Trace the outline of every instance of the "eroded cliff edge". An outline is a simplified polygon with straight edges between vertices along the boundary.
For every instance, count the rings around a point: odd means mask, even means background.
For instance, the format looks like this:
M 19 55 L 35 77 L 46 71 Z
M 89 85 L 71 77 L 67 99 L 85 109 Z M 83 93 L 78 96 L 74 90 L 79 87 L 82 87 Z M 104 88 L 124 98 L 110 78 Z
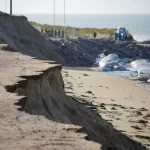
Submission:
M 41 74 L 45 75 L 44 70 L 49 72 L 54 69 L 54 72 L 58 70 L 60 72 L 61 65 L 55 64 L 55 62 L 49 61 L 51 62 L 40 61 L 16 52 L 12 52 L 4 51 L 0 50 L 0 111 L 0 149 L 5 149 L 10 150 L 14 149 L 19 150 L 26 150 L 24 149 L 32 150 L 43 149 L 41 150 L 52 149 L 88 149 L 93 148 L 97 149 L 101 146 L 99 144 L 85 140 L 85 136 L 88 136 L 84 133 L 76 133 L 81 127 L 69 124 L 65 124 L 47 119 L 41 115 L 32 115 L 21 110 L 25 104 L 26 96 L 24 96 L 24 91 L 29 84 L 30 80 L 34 82 L 41 78 Z M 16 88 L 20 90 L 20 96 L 16 93 L 12 93 Z M 28 94 L 34 94 L 30 98 L 34 98 L 35 94 L 28 90 Z M 34 107 L 38 105 L 38 99 L 36 99 Z M 28 78 L 27 80 L 22 78 L 21 76 L 24 76 Z M 40 113 L 42 109 L 43 108 L 39 109 Z M 45 112 L 42 114 L 45 115 Z
M 6 145 L 8 149 L 12 149 L 12 146 L 17 149 L 23 149 L 30 147 L 29 149 L 37 149 L 37 147 L 44 148 L 53 147 L 59 149 L 63 147 L 67 149 L 101 149 L 112 149 L 127 150 L 125 149 L 134 150 L 140 150 L 145 149 L 143 146 L 127 137 L 120 132 L 114 129 L 112 125 L 106 121 L 94 111 L 94 106 L 89 106 L 79 103 L 75 98 L 67 96 L 64 90 L 64 83 L 61 74 L 61 65 L 55 64 L 55 62 L 46 62 L 38 60 L 32 58 L 18 53 L 10 52 L 0 51 L 0 71 L 1 76 L 0 81 L 0 89 L 1 93 L 0 106 L 1 122 L 0 126 L 1 138 L 1 144 L 0 148 L 4 149 Z M 38 141 L 42 139 L 43 144 Z M 55 140 L 52 138 L 58 135 Z M 91 140 L 92 144 L 88 141 L 85 140 Z M 78 128 L 77 126 L 81 126 L 83 128 Z M 28 141 L 29 145 L 24 143 Z M 67 138 L 64 143 L 65 136 Z M 12 145 L 7 144 L 12 142 Z
M 53 60 L 59 62 L 57 63 L 65 64 L 65 60 L 55 51 L 59 49 L 61 49 L 57 45 L 50 41 L 45 40 L 45 39 L 35 28 L 31 26 L 26 17 L 22 16 L 11 16 L 5 13 L 1 12 L 0 13 L 0 44 L 9 44 L 9 49 L 12 51 L 16 52 L 20 52 L 25 55 L 28 55 L 33 57 L 37 57 L 43 60 Z

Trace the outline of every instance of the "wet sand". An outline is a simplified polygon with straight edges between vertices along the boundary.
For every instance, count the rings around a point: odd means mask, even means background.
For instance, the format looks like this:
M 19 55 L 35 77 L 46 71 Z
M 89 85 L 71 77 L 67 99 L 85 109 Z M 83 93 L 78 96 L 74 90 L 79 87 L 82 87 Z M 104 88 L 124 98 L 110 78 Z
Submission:
M 97 110 L 102 117 L 112 123 L 115 128 L 121 131 L 128 136 L 133 139 L 141 143 L 147 147 L 147 149 L 150 149 L 150 92 L 141 88 L 136 86 L 136 82 L 126 79 L 114 76 L 111 76 L 105 73 L 96 72 L 96 69 L 85 68 L 73 68 L 65 67 L 62 72 L 65 85 L 65 89 L 68 95 L 80 97 L 93 104 L 97 107 Z

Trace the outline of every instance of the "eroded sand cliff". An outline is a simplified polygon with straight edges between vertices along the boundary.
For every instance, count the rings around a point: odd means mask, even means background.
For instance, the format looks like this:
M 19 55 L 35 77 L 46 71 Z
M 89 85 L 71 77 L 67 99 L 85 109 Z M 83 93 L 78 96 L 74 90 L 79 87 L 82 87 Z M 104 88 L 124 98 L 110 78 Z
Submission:
M 54 124 L 56 129 L 55 132 L 66 132 L 65 127 L 71 125 L 78 125 L 82 127 L 81 129 L 75 129 L 74 136 L 85 134 L 84 138 L 88 140 L 94 141 L 92 149 L 99 149 L 101 146 L 103 150 L 111 148 L 122 150 L 126 149 L 139 150 L 146 149 L 138 143 L 130 139 L 124 135 L 120 132 L 114 129 L 112 125 L 106 121 L 94 111 L 90 104 L 84 105 L 75 100 L 76 98 L 69 97 L 65 94 L 64 87 L 64 83 L 62 79 L 61 72 L 61 65 L 56 64 L 53 62 L 46 63 L 46 62 L 37 60 L 30 57 L 21 55 L 17 53 L 11 52 L 0 51 L 0 55 L 1 57 L 0 61 L 1 66 L 0 70 L 1 76 L 0 80 L 1 84 L 1 98 L 0 102 L 1 110 L 0 108 L 1 119 L 0 132 L 2 133 L 1 140 L 1 149 L 4 149 L 7 145 L 7 149 L 11 149 L 13 145 L 15 148 L 22 149 L 27 148 L 28 144 L 22 147 L 22 143 L 24 143 L 28 138 L 28 142 L 31 143 L 31 149 L 36 145 L 42 146 L 36 141 L 35 145 L 34 141 L 40 137 L 36 137 L 36 133 L 39 133 L 39 131 L 43 131 L 43 126 L 48 123 L 49 127 L 45 128 L 50 131 L 41 136 L 44 138 L 46 137 L 49 138 L 56 134 L 51 132 L 51 123 Z M 77 148 L 81 143 L 76 142 L 76 147 L 72 146 L 72 149 L 89 149 L 89 147 L 85 148 L 86 144 L 81 148 Z M 46 140 L 47 146 L 51 147 L 52 141 L 50 140 Z M 57 145 L 59 150 L 62 144 L 67 149 L 66 145 L 60 143 Z M 18 145 L 14 143 L 12 141 L 17 140 Z M 29 135 L 34 133 L 35 131 L 35 135 L 30 137 Z M 57 124 L 59 129 L 61 128 L 61 131 L 57 130 Z M 8 144 L 10 141 L 14 144 L 10 145 Z M 64 136 L 68 136 L 67 131 Z M 30 113 L 31 115 L 24 113 L 26 112 Z M 68 145 L 71 142 L 67 141 Z M 85 139 L 82 140 L 86 143 Z M 24 110 L 25 112 L 19 111 Z M 75 138 L 78 140 L 78 137 Z
M 7 14 L 0 12 L 0 43 L 3 44 L 9 44 L 9 49 L 12 51 L 17 51 L 22 53 L 23 54 L 28 55 L 33 57 L 37 57 L 44 60 L 54 60 L 58 62 L 59 63 L 64 64 L 65 62 L 65 61 L 59 54 L 54 51 L 57 49 L 59 49 L 59 47 L 54 44 L 50 41 L 45 40 L 45 38 L 41 36 L 39 32 L 29 24 L 27 18 L 22 16 L 18 17 L 14 16 L 10 16 Z

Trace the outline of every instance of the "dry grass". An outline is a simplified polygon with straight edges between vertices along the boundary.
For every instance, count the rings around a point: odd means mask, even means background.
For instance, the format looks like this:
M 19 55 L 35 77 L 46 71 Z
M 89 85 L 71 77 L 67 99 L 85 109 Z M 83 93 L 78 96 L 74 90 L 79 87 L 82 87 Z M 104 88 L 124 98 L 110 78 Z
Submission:
M 114 33 L 116 29 L 109 29 L 105 28 L 101 29 L 93 28 L 79 28 L 71 27 L 67 26 L 66 29 L 67 35 L 70 35 L 68 36 L 72 35 L 72 28 L 75 28 L 76 30 L 77 37 L 78 36 L 82 36 L 80 35 L 84 36 L 85 34 L 85 36 L 91 34 L 93 34 L 93 32 L 97 32 L 97 34 L 101 34 L 114 35 Z M 34 26 L 35 27 L 42 29 L 50 29 L 54 27 L 51 25 L 45 24 L 41 24 L 31 21 L 30 20 L 30 24 Z M 55 27 L 57 31 L 58 30 L 60 29 L 61 30 L 65 29 L 63 27 L 63 26 L 57 26 Z
M 76 35 L 79 36 L 86 36 L 93 35 L 93 32 L 97 32 L 95 33 L 102 35 L 107 35 L 107 37 L 113 38 L 114 36 L 114 34 L 116 30 L 115 28 L 110 29 L 108 28 L 104 28 L 100 29 L 96 28 L 79 28 L 67 26 L 66 29 L 67 35 L 70 36 L 72 35 L 72 28 L 75 28 L 76 30 Z M 41 29 L 53 29 L 53 25 L 43 24 L 38 23 L 31 21 L 29 23 L 36 28 L 40 30 Z M 56 28 L 55 26 L 56 30 L 62 30 L 65 28 L 62 26 L 56 26 Z M 131 35 L 127 30 L 127 36 L 130 37 Z

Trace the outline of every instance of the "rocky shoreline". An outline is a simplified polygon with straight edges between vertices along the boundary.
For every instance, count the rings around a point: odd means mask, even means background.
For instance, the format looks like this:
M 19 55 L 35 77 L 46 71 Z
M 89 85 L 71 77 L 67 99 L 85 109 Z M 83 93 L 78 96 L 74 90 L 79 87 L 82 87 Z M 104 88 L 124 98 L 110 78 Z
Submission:
M 138 43 L 132 42 L 128 42 L 116 41 L 108 39 L 93 39 L 81 37 L 80 37 L 76 39 L 65 40 L 67 41 L 62 40 L 58 41 L 54 41 L 52 42 L 62 48 L 60 49 L 56 49 L 56 52 L 60 54 L 66 61 L 66 65 L 69 66 L 75 66 L 86 67 L 93 66 L 94 62 L 95 64 L 95 59 L 99 54 L 103 53 L 106 55 L 112 54 L 116 54 L 121 58 L 130 58 L 134 60 L 137 59 L 146 59 L 150 58 L 150 47 L 146 47 L 136 44 Z

